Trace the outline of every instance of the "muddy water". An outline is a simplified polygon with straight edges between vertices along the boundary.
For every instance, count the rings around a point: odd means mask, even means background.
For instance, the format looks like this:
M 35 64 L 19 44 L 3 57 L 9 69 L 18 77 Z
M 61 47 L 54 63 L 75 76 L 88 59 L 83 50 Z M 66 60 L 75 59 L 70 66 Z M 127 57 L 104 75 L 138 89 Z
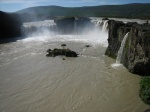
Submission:
M 114 68 L 110 65 L 116 61 L 104 55 L 106 47 L 98 43 L 77 41 L 43 41 L 27 41 L 19 40 L 21 41 L 5 44 L 1 44 L 0 47 L 0 112 L 141 112 L 149 107 L 143 103 L 138 96 L 140 76 L 134 75 L 129 73 L 124 67 Z M 49 48 L 53 48 L 57 47 L 61 48 L 61 43 L 66 43 L 68 48 L 77 52 L 80 54 L 78 58 L 68 58 L 61 56 L 56 57 L 54 58 L 45 56 L 45 51 Z M 87 48 L 83 45 L 90 44 L 92 47 Z M 65 58 L 65 60 L 61 59 Z

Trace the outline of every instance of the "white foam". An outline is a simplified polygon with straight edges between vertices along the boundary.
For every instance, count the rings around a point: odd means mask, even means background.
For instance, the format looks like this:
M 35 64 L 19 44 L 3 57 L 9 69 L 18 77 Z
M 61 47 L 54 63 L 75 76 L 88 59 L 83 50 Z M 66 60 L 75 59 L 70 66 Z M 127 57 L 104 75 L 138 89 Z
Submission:
M 110 65 L 112 66 L 110 67 L 116 68 L 123 67 L 123 65 L 119 63 L 114 63 Z
M 90 29 L 90 32 L 89 30 L 85 31 L 83 31 L 81 35 L 59 35 L 54 32 L 50 31 L 50 30 L 45 28 L 41 30 L 38 30 L 34 32 L 28 34 L 27 38 L 26 38 L 21 41 L 25 42 L 35 41 L 38 42 L 46 42 L 63 41 L 68 41 L 81 42 L 93 44 L 98 44 L 102 45 L 106 47 L 108 46 L 107 37 L 108 39 L 108 32 L 100 31 L 102 30 L 98 28 L 100 27 L 97 27 Z M 26 23 L 25 22 L 24 27 L 29 27 L 34 26 L 38 27 L 42 25 L 45 25 L 46 27 L 47 24 L 53 26 L 51 25 L 55 25 L 54 22 L 55 21 L 47 21 L 49 20 L 45 21 L 35 22 Z M 98 23 L 102 20 L 96 20 Z M 105 22 L 104 26 L 105 28 L 106 26 L 106 22 Z
M 87 34 L 77 35 L 44 35 L 43 33 L 43 36 L 37 36 L 39 35 L 35 36 L 30 36 L 22 40 L 24 42 L 36 41 L 39 42 L 37 41 L 42 42 L 47 42 L 51 41 L 49 42 L 62 41 L 69 41 L 80 42 L 94 44 L 98 44 L 102 45 L 106 47 L 108 46 L 107 37 L 108 39 L 108 34 L 103 32 L 98 31 L 94 31 L 92 32 L 88 32 Z

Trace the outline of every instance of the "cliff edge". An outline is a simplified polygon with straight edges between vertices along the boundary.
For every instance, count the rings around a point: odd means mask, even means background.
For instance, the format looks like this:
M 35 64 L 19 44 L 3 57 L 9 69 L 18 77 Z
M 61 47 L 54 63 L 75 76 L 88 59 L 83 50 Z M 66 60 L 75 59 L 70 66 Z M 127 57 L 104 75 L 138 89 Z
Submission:
M 122 41 L 125 35 L 129 32 L 124 48 L 122 53 L 121 62 L 129 71 L 135 74 L 144 75 L 150 75 L 149 72 L 150 74 L 150 27 L 149 23 L 146 23 L 141 25 L 137 23 L 126 23 L 126 24 L 120 21 L 118 21 L 110 20 L 108 23 L 109 34 L 108 41 L 108 47 L 105 53 L 107 55 L 115 59 L 117 56 L 118 51 L 120 47 Z

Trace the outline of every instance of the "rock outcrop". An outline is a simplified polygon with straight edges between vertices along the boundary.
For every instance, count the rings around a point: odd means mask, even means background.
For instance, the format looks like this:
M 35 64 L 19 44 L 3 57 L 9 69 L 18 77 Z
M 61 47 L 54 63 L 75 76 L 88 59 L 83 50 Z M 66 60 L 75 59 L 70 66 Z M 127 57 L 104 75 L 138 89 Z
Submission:
M 17 37 L 21 36 L 21 27 L 22 23 L 23 22 L 19 21 L 19 16 L 15 14 L 11 14 L 5 13 L 0 11 L 0 38 L 10 38 Z
M 117 57 L 117 54 L 121 44 L 122 40 L 127 32 L 129 32 L 128 38 L 127 38 L 121 59 L 121 63 L 131 72 L 136 74 L 145 75 L 150 75 L 149 72 L 150 74 L 150 26 L 147 24 L 140 25 L 136 23 L 130 23 L 124 24 L 123 22 L 111 20 L 108 23 L 109 33 L 108 42 L 109 44 L 107 49 L 105 53 L 107 55 L 110 57 L 115 58 Z
M 109 22 L 108 20 L 108 30 L 109 30 L 108 34 L 109 32 L 108 37 L 108 48 L 106 50 L 105 54 L 109 56 L 109 57 L 116 58 L 117 57 L 117 53 L 119 49 L 121 44 L 122 38 L 120 38 L 120 35 L 123 35 L 124 33 L 121 34 L 122 31 L 123 33 L 124 28 L 123 30 L 122 26 L 123 28 L 125 24 L 123 22 L 119 21 L 110 20 Z M 119 32 L 120 30 L 120 33 L 117 32 Z
M 143 112 L 150 112 L 150 109 L 147 109 Z
M 76 52 L 72 51 L 69 49 L 58 49 L 56 48 L 52 50 L 50 49 L 48 49 L 47 52 L 48 54 L 46 56 L 51 57 L 60 56 L 58 55 L 63 55 L 67 57 L 77 57 L 78 55 Z
M 59 32 L 64 34 L 69 33 L 73 33 L 74 29 L 74 24 L 75 18 L 73 17 L 67 17 L 69 18 L 64 18 L 56 19 L 55 22 L 57 25 L 58 30 Z
M 150 75 L 150 26 L 146 26 L 135 24 L 134 24 L 131 29 L 129 33 L 129 36 L 125 46 L 125 49 L 123 53 L 124 55 L 122 56 L 124 56 L 122 60 L 122 62 L 125 66 L 126 67 L 133 73 L 144 75 Z
M 63 34 L 68 34 L 79 33 L 84 32 L 85 29 L 87 32 L 88 28 L 90 30 L 93 26 L 94 28 L 94 24 L 89 20 L 91 19 L 84 17 L 69 17 L 67 18 L 61 18 L 55 19 L 55 22 L 57 26 L 59 32 Z

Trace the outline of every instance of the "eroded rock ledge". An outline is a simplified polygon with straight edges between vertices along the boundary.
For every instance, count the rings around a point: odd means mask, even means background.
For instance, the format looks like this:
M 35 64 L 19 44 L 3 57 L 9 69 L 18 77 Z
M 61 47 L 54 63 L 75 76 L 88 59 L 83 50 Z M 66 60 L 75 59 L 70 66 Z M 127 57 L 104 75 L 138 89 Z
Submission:
M 121 21 L 117 21 L 111 20 L 108 23 L 109 34 L 108 41 L 108 47 L 105 53 L 107 55 L 110 57 L 115 58 L 117 57 L 117 54 L 120 47 L 122 41 L 126 33 L 129 32 L 128 38 L 127 38 L 123 52 L 123 54 L 121 58 L 121 62 L 130 72 L 141 75 L 150 75 L 150 25 L 148 24 L 149 23 L 140 25 L 140 24 L 133 22 L 135 23 L 126 23 L 126 24 Z

